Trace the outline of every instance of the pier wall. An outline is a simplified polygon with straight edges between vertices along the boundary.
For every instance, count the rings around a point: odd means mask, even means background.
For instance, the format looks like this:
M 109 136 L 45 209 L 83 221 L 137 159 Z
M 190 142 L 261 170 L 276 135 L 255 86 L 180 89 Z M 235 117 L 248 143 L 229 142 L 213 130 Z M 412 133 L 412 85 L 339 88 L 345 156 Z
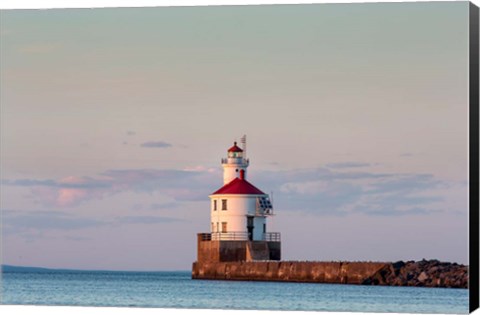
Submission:
M 326 262 L 276 261 L 248 261 L 226 262 L 193 262 L 192 279 L 227 280 L 302 282 L 350 284 L 409 286 L 468 288 L 468 270 L 466 266 L 448 263 L 443 263 L 433 260 L 416 262 L 412 261 L 391 263 L 377 262 Z
M 192 278 L 197 279 L 214 279 L 237 280 L 278 281 L 303 282 L 342 283 L 360 284 L 367 278 L 373 275 L 388 264 L 382 263 L 366 263 L 316 262 L 276 261 L 257 261 L 251 262 L 241 261 L 239 262 L 200 263 L 195 262 L 193 266 Z

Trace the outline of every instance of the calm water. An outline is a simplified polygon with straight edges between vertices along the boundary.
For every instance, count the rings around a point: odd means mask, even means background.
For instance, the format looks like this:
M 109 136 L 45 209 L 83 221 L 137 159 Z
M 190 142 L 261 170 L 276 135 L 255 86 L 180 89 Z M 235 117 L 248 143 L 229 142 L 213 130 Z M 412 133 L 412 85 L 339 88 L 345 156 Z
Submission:
M 121 306 L 183 308 L 237 309 L 294 310 L 338 311 L 433 313 L 468 313 L 468 290 L 458 289 L 366 286 L 323 284 L 258 282 L 191 280 L 189 272 L 125 272 L 56 271 L 52 272 L 5 272 L 2 276 L 2 304 L 76 305 L 83 306 Z

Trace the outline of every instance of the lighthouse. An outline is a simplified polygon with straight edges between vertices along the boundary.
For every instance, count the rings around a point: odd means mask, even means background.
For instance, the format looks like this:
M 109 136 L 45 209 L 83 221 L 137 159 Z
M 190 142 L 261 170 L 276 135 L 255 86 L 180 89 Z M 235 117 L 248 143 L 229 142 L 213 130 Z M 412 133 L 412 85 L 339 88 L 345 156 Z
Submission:
M 198 233 L 198 262 L 246 261 L 259 260 L 280 260 L 280 233 L 268 231 L 267 218 L 273 215 L 273 207 L 269 196 L 247 180 L 247 169 L 249 165 L 249 160 L 246 156 L 246 142 L 244 137 L 243 148 L 239 147 L 235 141 L 227 151 L 227 157 L 221 159 L 223 170 L 223 185 L 209 196 L 210 200 L 210 233 Z
M 238 178 L 241 171 L 243 171 L 244 176 L 246 176 L 246 171 L 250 161 L 246 158 L 244 150 L 237 146 L 237 142 L 234 142 L 234 145 L 228 149 L 227 154 L 227 158 L 222 158 L 222 166 L 224 171 L 223 176 L 223 184 L 225 185 L 227 184 L 236 178 Z M 244 141 L 244 145 L 246 145 L 246 141 Z

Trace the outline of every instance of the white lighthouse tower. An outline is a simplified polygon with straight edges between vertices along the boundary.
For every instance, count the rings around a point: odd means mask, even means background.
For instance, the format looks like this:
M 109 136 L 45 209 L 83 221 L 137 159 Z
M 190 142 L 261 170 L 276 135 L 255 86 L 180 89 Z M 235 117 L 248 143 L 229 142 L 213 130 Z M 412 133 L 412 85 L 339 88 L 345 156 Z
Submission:
M 212 239 L 229 240 L 237 240 L 244 239 L 252 241 L 266 241 L 272 238 L 273 233 L 267 233 L 267 216 L 273 215 L 273 207 L 268 195 L 263 192 L 247 181 L 247 168 L 249 164 L 249 160 L 244 156 L 245 152 L 234 141 L 234 145 L 227 150 L 227 158 L 222 159 L 224 186 L 219 189 L 209 196 L 211 200 L 211 227 Z
M 222 158 L 222 165 L 224 170 L 223 179 L 223 184 L 226 185 L 234 179 L 238 177 L 241 170 L 243 170 L 246 177 L 246 171 L 250 161 L 246 158 L 244 150 L 237 146 L 237 142 L 234 142 L 234 145 L 230 148 L 228 150 L 227 154 L 227 158 Z
M 281 249 L 280 232 L 270 232 L 267 227 L 267 217 L 273 214 L 273 208 L 269 196 L 249 182 L 246 177 L 249 161 L 246 157 L 246 140 L 244 135 L 242 139 L 243 149 L 238 147 L 236 142 L 227 150 L 227 158 L 222 158 L 223 173 L 223 186 L 209 196 L 211 202 L 210 211 L 210 233 L 198 233 L 197 238 L 197 261 L 193 264 L 200 267 L 206 264 L 222 262 L 268 260 L 281 260 Z

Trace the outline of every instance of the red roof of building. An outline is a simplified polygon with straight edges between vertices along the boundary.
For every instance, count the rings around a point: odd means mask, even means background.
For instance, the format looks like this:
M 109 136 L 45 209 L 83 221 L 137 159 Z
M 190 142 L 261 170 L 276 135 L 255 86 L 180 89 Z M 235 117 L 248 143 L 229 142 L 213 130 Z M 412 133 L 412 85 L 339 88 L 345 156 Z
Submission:
M 234 146 L 233 146 L 227 150 L 229 151 L 227 152 L 243 152 L 243 150 L 239 147 L 237 146 L 237 142 L 234 142 Z
M 246 180 L 240 178 L 236 178 L 230 182 L 222 187 L 211 195 L 226 194 L 247 194 L 260 195 L 264 195 L 265 193 L 260 190 Z

